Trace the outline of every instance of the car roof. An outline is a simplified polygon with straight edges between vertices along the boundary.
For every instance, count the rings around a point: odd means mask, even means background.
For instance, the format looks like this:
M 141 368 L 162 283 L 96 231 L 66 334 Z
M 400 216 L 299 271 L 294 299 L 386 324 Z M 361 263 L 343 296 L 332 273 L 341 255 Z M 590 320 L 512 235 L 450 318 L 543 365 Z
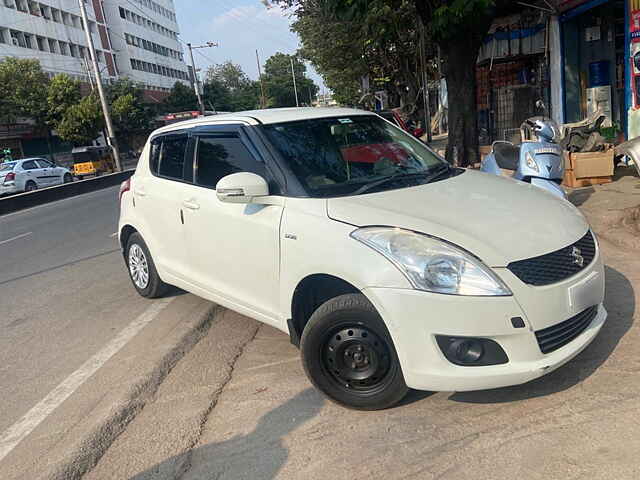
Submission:
M 326 108 L 304 107 L 294 107 L 292 108 L 279 108 L 238 112 L 201 117 L 194 119 L 176 123 L 160 128 L 155 133 L 161 133 L 198 126 L 232 123 L 244 123 L 252 125 L 263 124 L 269 124 L 314 119 L 330 117 L 338 117 L 360 115 L 372 115 L 376 112 L 345 108 Z

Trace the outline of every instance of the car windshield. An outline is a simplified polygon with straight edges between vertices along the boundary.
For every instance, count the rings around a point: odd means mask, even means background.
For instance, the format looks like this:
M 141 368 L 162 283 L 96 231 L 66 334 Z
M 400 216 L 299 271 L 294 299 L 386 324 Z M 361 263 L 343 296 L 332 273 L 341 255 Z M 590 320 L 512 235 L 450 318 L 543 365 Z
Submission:
M 433 180 L 430 176 L 447 167 L 446 162 L 420 142 L 389 123 L 374 115 L 356 115 L 347 117 L 325 118 L 266 125 L 263 129 L 271 143 L 277 149 L 310 196 L 320 198 L 364 193 L 417 185 Z
M 16 162 L 7 162 L 5 163 L 0 164 L 0 172 L 7 171 L 12 171 L 16 164 Z

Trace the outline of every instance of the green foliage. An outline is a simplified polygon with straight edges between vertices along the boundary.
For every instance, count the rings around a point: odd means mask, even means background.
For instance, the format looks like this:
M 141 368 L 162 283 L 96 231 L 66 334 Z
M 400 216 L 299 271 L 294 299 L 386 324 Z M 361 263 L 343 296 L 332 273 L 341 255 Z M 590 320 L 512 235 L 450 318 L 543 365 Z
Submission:
M 47 118 L 47 91 L 49 80 L 37 60 L 21 59 L 13 57 L 8 57 L 0 62 L 0 115 L 3 121 L 15 121 L 17 117 L 26 117 L 34 119 L 38 125 L 44 125 Z
M 205 104 L 209 109 L 212 104 L 217 111 L 239 111 L 255 109 L 259 106 L 260 91 L 259 82 L 254 81 L 249 78 L 239 65 L 233 64 L 230 60 L 213 66 L 207 71 L 207 79 L 204 89 Z
M 296 100 L 294 90 L 293 76 L 291 70 L 291 58 L 293 60 L 296 83 L 300 105 L 309 104 L 309 97 L 314 98 L 317 94 L 319 88 L 312 80 L 305 77 L 306 67 L 302 61 L 296 56 L 288 55 L 279 52 L 266 60 L 264 79 L 266 94 L 269 107 L 296 107 Z
M 176 82 L 170 92 L 163 105 L 162 110 L 166 113 L 174 113 L 198 110 L 198 104 L 197 97 L 192 87 L 186 85 L 181 82 Z
M 79 103 L 81 99 L 80 82 L 65 74 L 58 74 L 51 81 L 47 93 L 47 104 L 48 112 L 47 124 L 51 127 L 55 129 L 62 120 L 66 112 L 70 107 Z
M 95 95 L 90 95 L 81 100 L 80 103 L 71 106 L 66 112 L 62 120 L 57 127 L 57 132 L 62 139 L 78 146 L 91 144 L 100 134 L 104 126 L 104 119 L 99 100 Z
M 433 34 L 438 40 L 443 41 L 460 34 L 469 28 L 473 29 L 476 22 L 479 17 L 486 16 L 489 9 L 495 5 L 495 0 L 451 0 L 447 1 L 443 1 L 429 2 L 435 4 L 430 23 L 427 23 Z

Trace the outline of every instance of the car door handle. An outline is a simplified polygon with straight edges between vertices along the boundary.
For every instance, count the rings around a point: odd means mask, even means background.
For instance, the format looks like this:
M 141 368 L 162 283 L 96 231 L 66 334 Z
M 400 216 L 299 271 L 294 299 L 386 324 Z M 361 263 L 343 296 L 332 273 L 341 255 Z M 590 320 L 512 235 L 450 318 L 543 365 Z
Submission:
M 187 200 L 182 202 L 183 207 L 184 207 L 191 210 L 199 210 L 200 206 L 198 203 L 192 200 Z
M 134 193 L 136 196 L 143 197 L 147 195 L 145 190 L 138 188 L 139 189 L 134 189 Z

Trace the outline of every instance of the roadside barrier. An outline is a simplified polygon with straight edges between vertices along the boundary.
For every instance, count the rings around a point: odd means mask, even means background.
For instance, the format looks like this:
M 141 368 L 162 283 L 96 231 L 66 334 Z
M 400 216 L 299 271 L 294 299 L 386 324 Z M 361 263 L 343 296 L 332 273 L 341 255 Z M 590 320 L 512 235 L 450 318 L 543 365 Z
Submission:
M 121 172 L 84 180 L 41 189 L 4 198 L 0 198 L 0 216 L 9 213 L 67 198 L 87 193 L 118 185 L 132 176 L 135 170 L 130 170 Z

